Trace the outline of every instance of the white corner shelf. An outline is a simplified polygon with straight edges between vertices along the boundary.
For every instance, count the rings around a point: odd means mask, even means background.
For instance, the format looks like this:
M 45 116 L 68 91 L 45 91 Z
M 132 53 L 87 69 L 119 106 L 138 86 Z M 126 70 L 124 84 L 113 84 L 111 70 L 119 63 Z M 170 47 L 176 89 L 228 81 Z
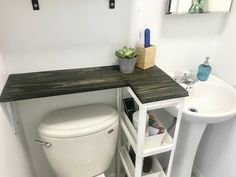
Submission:
M 134 177 L 135 168 L 132 161 L 131 160 L 128 152 L 126 148 L 126 147 L 122 146 L 124 147 L 120 147 L 119 152 L 120 157 L 125 170 L 128 177 Z M 150 173 L 142 173 L 142 177 L 166 177 L 166 175 L 160 163 L 156 157 L 154 155 L 152 158 L 152 169 Z
M 158 137 L 157 136 L 153 136 L 145 137 L 145 140 L 143 152 L 143 157 L 151 156 L 157 154 L 169 151 L 174 149 L 175 147 L 174 143 L 173 145 L 173 140 L 171 136 L 167 132 L 161 144 L 158 144 L 156 140 L 157 140 Z M 131 122 L 127 116 L 123 111 L 122 114 L 123 119 L 121 119 L 121 126 L 129 141 L 135 152 L 136 154 L 137 144 L 137 134 L 136 130 Z

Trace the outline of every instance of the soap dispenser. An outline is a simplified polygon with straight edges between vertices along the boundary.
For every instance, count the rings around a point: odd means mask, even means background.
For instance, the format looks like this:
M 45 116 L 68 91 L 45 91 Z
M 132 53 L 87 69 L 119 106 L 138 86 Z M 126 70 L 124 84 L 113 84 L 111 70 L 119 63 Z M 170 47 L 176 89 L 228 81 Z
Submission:
M 206 59 L 204 63 L 200 65 L 199 65 L 198 69 L 197 78 L 201 81 L 205 81 L 207 80 L 212 69 L 210 65 L 209 64 L 209 59 L 211 58 L 207 57 L 206 58 Z

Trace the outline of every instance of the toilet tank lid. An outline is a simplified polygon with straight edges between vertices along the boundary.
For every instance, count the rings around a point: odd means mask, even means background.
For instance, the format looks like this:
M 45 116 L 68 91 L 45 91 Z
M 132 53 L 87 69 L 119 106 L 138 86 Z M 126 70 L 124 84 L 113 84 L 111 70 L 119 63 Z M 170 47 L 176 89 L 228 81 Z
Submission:
M 57 138 L 71 138 L 89 135 L 103 130 L 107 128 L 113 124 L 118 121 L 118 114 L 116 110 L 112 107 L 107 105 L 101 104 L 95 104 L 91 105 L 86 105 L 75 107 L 64 109 L 57 110 L 50 113 L 43 119 L 38 128 L 38 133 L 39 131 L 40 136 L 46 137 Z

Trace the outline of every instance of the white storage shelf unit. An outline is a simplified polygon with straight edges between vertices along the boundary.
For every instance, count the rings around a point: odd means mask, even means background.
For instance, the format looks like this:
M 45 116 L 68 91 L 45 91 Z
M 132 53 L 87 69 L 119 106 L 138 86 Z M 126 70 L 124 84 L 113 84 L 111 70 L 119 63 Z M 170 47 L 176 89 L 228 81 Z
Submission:
M 121 134 L 123 132 L 127 138 L 129 143 L 132 147 L 136 155 L 135 165 L 133 165 L 126 147 L 122 146 L 121 137 L 119 135 L 118 149 L 119 153 L 118 154 L 117 176 L 120 176 L 120 159 L 124 167 L 126 173 L 128 177 L 170 177 L 171 170 L 175 151 L 176 143 L 177 138 L 182 115 L 182 111 L 184 102 L 184 98 L 179 98 L 148 103 L 142 104 L 130 88 L 126 88 L 129 94 L 133 97 L 139 108 L 139 117 L 138 132 L 136 130 L 131 122 L 123 110 L 122 101 L 123 98 L 121 88 L 118 92 L 118 110 L 120 113 L 120 123 L 122 129 Z M 162 143 L 160 143 L 160 136 L 155 135 L 153 136 L 145 137 L 146 121 L 146 115 L 148 111 L 158 109 L 165 108 L 172 106 L 178 106 L 178 112 L 176 125 L 174 134 L 173 138 L 167 133 L 164 137 Z M 166 152 L 171 151 L 169 159 L 169 163 L 166 172 L 164 172 L 159 162 L 155 157 L 155 155 Z M 142 173 L 143 158 L 149 156 L 153 156 L 153 162 L 152 171 L 148 174 Z

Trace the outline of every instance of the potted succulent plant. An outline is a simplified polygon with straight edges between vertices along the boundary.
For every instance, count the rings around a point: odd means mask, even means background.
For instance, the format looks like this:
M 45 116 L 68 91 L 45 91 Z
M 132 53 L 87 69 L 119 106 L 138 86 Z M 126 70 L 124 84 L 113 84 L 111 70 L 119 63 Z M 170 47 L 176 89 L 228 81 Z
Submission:
M 138 54 L 137 53 L 135 49 L 130 47 L 131 48 L 125 47 L 123 47 L 123 48 L 116 51 L 115 50 L 115 55 L 119 58 L 119 62 L 120 70 L 122 73 L 131 73 L 135 70 L 134 69 L 137 59 Z

